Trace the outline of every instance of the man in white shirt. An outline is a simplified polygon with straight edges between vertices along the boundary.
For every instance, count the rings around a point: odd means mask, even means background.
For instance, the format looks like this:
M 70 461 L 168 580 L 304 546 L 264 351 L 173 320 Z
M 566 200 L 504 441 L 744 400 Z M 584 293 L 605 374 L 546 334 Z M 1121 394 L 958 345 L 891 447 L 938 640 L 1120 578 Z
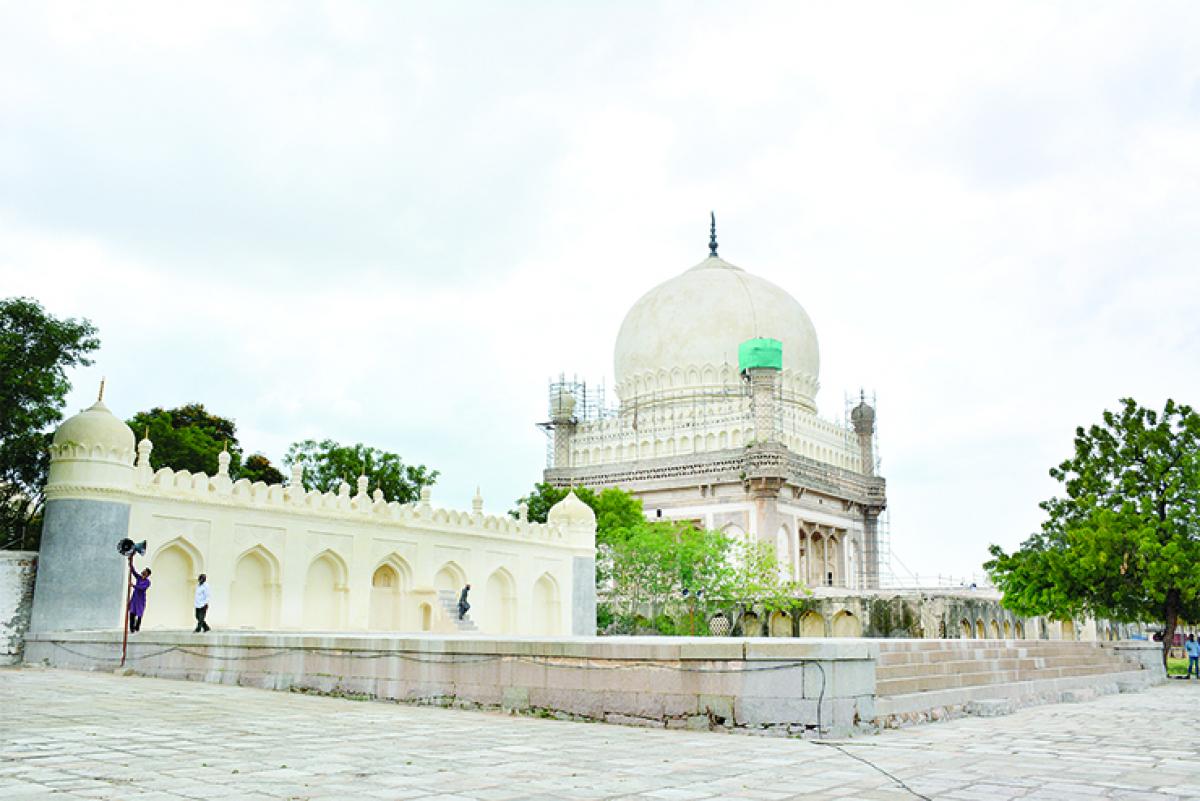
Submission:
M 196 626 L 194 633 L 208 632 L 210 628 L 205 619 L 208 609 L 209 599 L 210 595 L 205 573 L 198 576 L 198 583 L 195 594 L 194 602 L 195 610 Z

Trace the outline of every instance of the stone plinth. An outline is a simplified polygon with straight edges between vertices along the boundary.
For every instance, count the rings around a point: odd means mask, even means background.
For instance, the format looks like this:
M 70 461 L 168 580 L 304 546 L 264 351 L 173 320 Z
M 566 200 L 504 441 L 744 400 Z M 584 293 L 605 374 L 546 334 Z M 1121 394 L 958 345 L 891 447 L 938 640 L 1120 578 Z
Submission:
M 292 690 L 392 699 L 406 703 L 495 708 L 651 727 L 760 731 L 799 735 L 844 735 L 874 717 L 874 664 L 879 646 L 864 640 L 807 639 L 797 640 L 683 638 L 510 638 L 213 632 L 207 636 L 178 632 L 143 632 L 130 641 L 128 667 L 143 675 Z M 114 669 L 120 657 L 121 632 L 32 633 L 27 641 L 26 662 L 87 670 Z

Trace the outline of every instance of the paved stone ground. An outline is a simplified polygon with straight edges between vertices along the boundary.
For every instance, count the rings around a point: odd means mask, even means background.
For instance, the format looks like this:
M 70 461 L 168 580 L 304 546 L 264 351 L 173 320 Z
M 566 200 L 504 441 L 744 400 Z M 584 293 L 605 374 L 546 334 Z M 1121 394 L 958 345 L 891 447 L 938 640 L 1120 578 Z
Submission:
M 1089 703 L 1032 708 L 1001 718 L 968 718 L 843 741 L 839 748 L 802 741 L 734 735 L 641 729 L 268 692 L 254 689 L 42 669 L 0 669 L 0 800 L 92 798 L 150 801 L 186 799 L 422 799 L 428 801 L 535 799 L 838 799 L 1093 799 L 1156 800 L 1200 797 L 1200 683 L 1177 682 L 1142 693 L 1106 697 Z M 908 784 L 915 794 L 861 760 L 868 761 Z

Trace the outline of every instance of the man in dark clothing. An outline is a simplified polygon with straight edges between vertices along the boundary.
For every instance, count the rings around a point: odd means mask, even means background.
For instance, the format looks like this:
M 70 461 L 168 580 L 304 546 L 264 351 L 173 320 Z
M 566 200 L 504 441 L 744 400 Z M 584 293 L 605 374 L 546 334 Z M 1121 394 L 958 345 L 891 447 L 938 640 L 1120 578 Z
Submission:
M 462 620 L 471 607 L 467 599 L 468 597 L 468 593 L 471 589 L 470 584 L 466 584 L 462 590 L 458 603 L 458 614 L 459 620 Z

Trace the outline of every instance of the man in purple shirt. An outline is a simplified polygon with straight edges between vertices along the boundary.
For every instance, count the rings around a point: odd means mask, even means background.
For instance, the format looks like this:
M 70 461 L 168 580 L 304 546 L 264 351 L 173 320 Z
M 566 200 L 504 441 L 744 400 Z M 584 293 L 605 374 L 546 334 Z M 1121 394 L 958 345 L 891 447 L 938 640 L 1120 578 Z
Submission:
M 151 585 L 149 578 L 151 574 L 150 568 L 145 568 L 140 575 L 134 570 L 131 557 L 129 565 L 133 590 L 130 600 L 128 612 L 130 633 L 139 632 L 146 605 L 147 591 Z

